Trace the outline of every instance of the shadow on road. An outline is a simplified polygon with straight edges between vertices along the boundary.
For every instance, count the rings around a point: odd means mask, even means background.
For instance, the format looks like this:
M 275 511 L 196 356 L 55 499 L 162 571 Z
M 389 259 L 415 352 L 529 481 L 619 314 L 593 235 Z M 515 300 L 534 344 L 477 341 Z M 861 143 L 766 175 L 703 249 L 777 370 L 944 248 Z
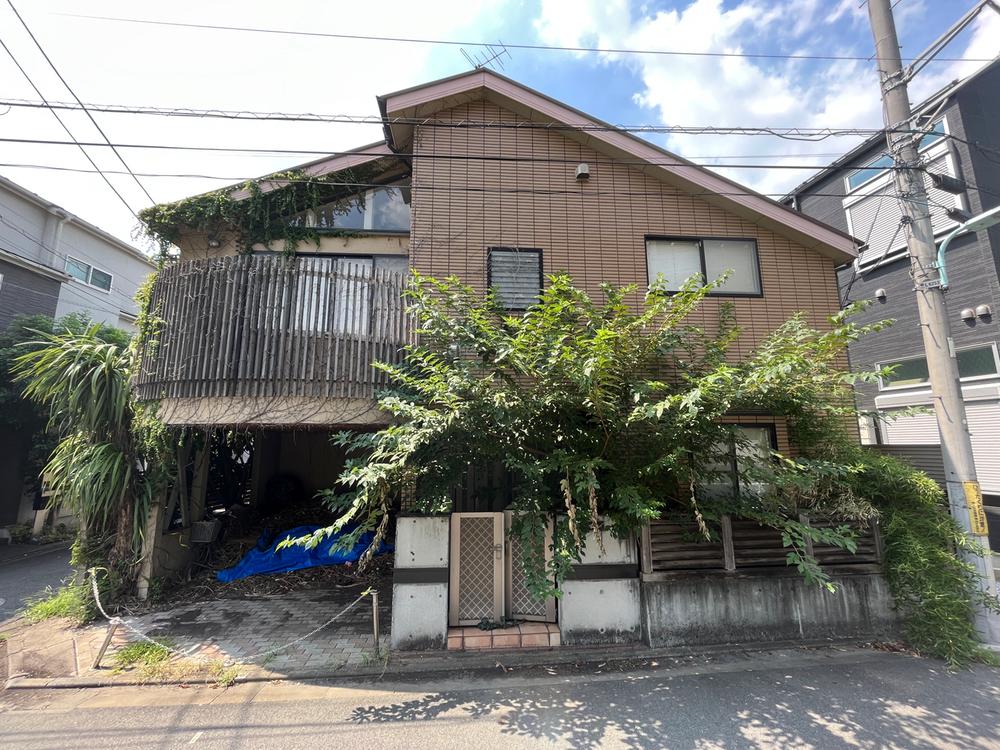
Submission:
M 1000 746 L 1000 671 L 984 668 L 953 674 L 934 663 L 901 656 L 894 660 L 876 659 L 877 665 L 765 671 L 669 678 L 648 676 L 579 686 L 490 690 L 470 699 L 469 694 L 435 694 L 386 706 L 358 707 L 350 717 L 357 724 L 424 721 L 461 717 L 496 720 L 503 734 L 562 743 L 577 748 L 598 748 L 610 742 L 633 748 L 693 747 L 706 748 L 755 747 L 810 747 L 826 749 L 893 746 L 911 748 L 995 748 Z

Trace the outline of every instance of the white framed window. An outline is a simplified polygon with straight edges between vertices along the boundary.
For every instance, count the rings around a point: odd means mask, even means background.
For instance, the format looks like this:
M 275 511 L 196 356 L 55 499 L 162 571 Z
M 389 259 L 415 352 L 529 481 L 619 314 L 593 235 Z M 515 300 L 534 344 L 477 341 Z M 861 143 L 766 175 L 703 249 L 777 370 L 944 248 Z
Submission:
M 109 272 L 102 270 L 80 260 L 72 257 L 67 256 L 65 267 L 66 273 L 76 280 L 94 287 L 106 292 L 110 292 L 112 287 L 113 277 Z
M 866 243 L 857 260 L 858 266 L 863 269 L 904 257 L 907 253 L 907 229 L 902 225 L 903 213 L 901 203 L 896 197 L 892 171 L 884 168 L 892 165 L 892 158 L 882 154 L 864 167 L 848 174 L 844 179 L 846 195 L 843 204 L 849 233 Z M 936 123 L 932 131 L 923 137 L 919 149 L 924 167 L 929 172 L 956 177 L 958 172 L 946 140 L 948 129 L 946 121 L 942 119 Z M 955 227 L 955 222 L 946 214 L 951 208 L 965 209 L 962 196 L 952 194 L 935 187 L 929 174 L 924 173 L 923 178 L 928 197 L 933 231 L 936 237 Z
M 487 254 L 487 285 L 495 290 L 502 304 L 509 310 L 524 310 L 538 302 L 543 283 L 542 250 L 535 248 L 489 247 Z
M 996 377 L 1000 372 L 1000 360 L 995 343 L 979 346 L 967 347 L 957 350 L 955 354 L 958 366 L 960 380 L 967 381 Z M 879 368 L 894 367 L 892 374 L 879 378 L 879 390 L 888 390 L 928 385 L 930 381 L 926 356 L 916 356 L 881 362 L 875 365 Z
M 762 287 L 757 246 L 755 240 L 738 238 L 672 238 L 646 237 L 646 243 L 648 283 L 653 284 L 660 275 L 665 279 L 668 291 L 676 291 L 693 275 L 713 282 L 728 271 L 730 275 L 723 284 L 710 293 L 717 296 L 762 296 Z
M 867 183 L 890 174 L 894 162 L 891 154 L 882 154 L 869 162 L 866 166 L 849 173 L 845 178 L 845 188 L 848 193 L 855 190 Z M 918 147 L 918 151 L 922 152 L 928 149 L 933 145 L 943 140 L 947 134 L 945 120 L 942 119 L 935 123 L 931 131 L 924 135 Z

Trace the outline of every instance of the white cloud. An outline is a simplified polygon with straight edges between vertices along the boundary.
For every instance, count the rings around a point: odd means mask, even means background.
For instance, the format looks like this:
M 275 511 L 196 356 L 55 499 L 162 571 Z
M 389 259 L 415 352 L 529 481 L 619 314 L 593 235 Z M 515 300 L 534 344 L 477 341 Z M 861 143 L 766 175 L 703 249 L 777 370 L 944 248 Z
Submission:
M 457 48 L 175 28 L 85 20 L 60 14 L 84 13 L 188 22 L 410 37 L 487 38 L 500 0 L 472 3 L 462 0 L 436 0 L 432 7 L 409 0 L 381 0 L 377 3 L 243 0 L 175 0 L 157 10 L 126 0 L 107 0 L 98 8 L 67 0 L 20 4 L 21 12 L 57 66 L 83 101 L 182 107 L 378 115 L 375 96 L 468 68 Z M 106 133 L 117 142 L 293 148 L 330 152 L 380 140 L 382 129 L 378 125 L 259 123 L 97 114 Z M 1 173 L 125 239 L 137 223 L 97 176 L 0 168 Z M 227 155 L 198 152 L 122 150 L 134 171 L 253 176 L 317 157 L 305 155 Z M 0 20 L 6 42 L 51 101 L 70 99 L 9 10 L 2 9 Z M 25 162 L 91 168 L 83 156 L 71 147 L 0 144 L 0 162 Z M 66 139 L 66 135 L 47 111 L 14 110 L 0 117 L 5 137 Z M 143 181 L 157 201 L 176 199 L 223 185 L 218 181 L 148 178 Z M 0 78 L 4 96 L 38 98 L 0 49 Z M 110 178 L 137 209 L 150 203 L 126 175 Z M 85 117 L 72 113 L 63 116 L 80 140 L 101 140 Z M 105 170 L 123 168 L 107 149 L 92 149 L 96 161 Z
M 633 97 L 663 124 L 774 127 L 879 127 L 882 121 L 877 79 L 870 62 L 858 61 L 814 62 L 737 57 L 609 56 L 603 62 L 631 67 L 643 84 Z M 650 12 L 620 0 L 613 7 L 598 0 L 568 3 L 557 0 L 544 0 L 536 28 L 544 41 L 564 45 L 599 44 L 619 48 L 652 48 L 699 52 L 775 51 L 792 54 L 820 50 L 825 54 L 855 56 L 869 49 L 866 12 L 858 12 L 856 0 L 845 0 L 831 10 L 829 3 L 751 0 L 725 4 L 720 0 L 694 0 L 680 10 Z M 826 164 L 833 159 L 827 154 L 849 150 L 859 139 L 838 137 L 815 143 L 756 136 L 671 134 L 666 145 L 682 155 L 750 156 L 744 163 Z M 782 193 L 807 177 L 810 171 L 726 169 L 720 171 L 764 193 Z M 997 54 L 1000 32 L 996 18 L 983 18 L 966 47 L 966 57 L 991 57 Z M 920 96 L 982 64 L 959 63 L 931 68 L 936 73 L 923 76 L 913 90 Z M 915 0 L 900 23 L 900 31 L 923 11 L 921 2 Z M 863 42 L 852 48 L 844 40 L 844 24 L 857 31 L 850 39 Z M 948 55 L 957 56 L 954 45 Z

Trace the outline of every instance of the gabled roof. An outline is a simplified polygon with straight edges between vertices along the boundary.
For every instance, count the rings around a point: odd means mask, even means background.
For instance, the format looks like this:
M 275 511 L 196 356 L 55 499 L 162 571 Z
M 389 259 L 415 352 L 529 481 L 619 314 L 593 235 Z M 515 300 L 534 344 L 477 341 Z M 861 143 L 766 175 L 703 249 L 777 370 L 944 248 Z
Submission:
M 396 157 L 384 140 L 325 157 L 293 167 L 293 169 L 303 171 L 307 177 L 319 177 L 377 161 L 385 157 Z M 278 177 L 269 181 L 266 176 L 260 179 L 259 187 L 262 192 L 269 192 L 284 186 L 287 182 Z M 235 200 L 241 200 L 250 196 L 245 189 L 240 188 L 231 192 L 231 197 Z
M 648 162 L 639 169 L 681 189 L 702 194 L 705 200 L 816 251 L 839 262 L 848 262 L 857 256 L 858 241 L 851 236 L 663 149 L 490 70 L 480 69 L 378 97 L 388 147 L 399 154 L 410 149 L 415 119 L 429 117 L 436 112 L 480 99 L 486 99 L 532 122 L 571 126 L 562 132 L 568 137 L 609 156 Z

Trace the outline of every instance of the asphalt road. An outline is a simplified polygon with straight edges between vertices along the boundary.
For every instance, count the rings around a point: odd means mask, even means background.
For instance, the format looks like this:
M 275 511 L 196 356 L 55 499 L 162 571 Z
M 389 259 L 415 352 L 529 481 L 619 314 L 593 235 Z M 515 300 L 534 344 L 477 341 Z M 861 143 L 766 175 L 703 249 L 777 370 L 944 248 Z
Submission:
M 736 660 L 732 663 L 612 674 L 560 675 L 557 670 L 540 678 L 482 676 L 440 684 L 332 686 L 289 684 L 240 685 L 230 689 L 134 688 L 33 693 L 10 690 L 0 694 L 0 735 L 7 746 L 25 750 L 60 747 L 87 748 L 331 748 L 484 749 L 546 746 L 584 748 L 814 748 L 824 750 L 871 748 L 994 750 L 1000 747 L 1000 671 L 984 667 L 951 675 L 938 663 L 895 654 L 858 651 Z
M 0 623 L 12 617 L 24 606 L 24 600 L 44 590 L 47 586 L 58 587 L 62 581 L 73 573 L 69 564 L 70 552 L 67 548 L 48 552 L 21 560 L 6 560 L 0 563 Z

